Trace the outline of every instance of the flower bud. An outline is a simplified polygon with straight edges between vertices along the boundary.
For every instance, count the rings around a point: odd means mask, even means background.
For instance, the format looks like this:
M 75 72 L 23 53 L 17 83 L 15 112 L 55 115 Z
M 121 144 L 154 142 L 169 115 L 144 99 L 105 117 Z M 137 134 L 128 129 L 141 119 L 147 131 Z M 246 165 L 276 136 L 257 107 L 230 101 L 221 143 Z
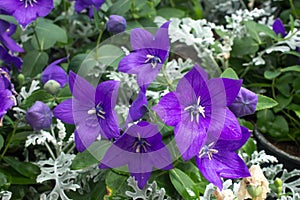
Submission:
M 258 96 L 253 92 L 245 88 L 241 87 L 241 88 L 236 98 L 233 103 L 229 106 L 229 108 L 237 117 L 241 117 L 247 115 L 253 114 L 256 110 L 256 106 L 258 101 Z
M 40 101 L 36 101 L 33 105 L 33 106 L 28 109 L 26 113 L 26 120 L 29 125 L 35 130 L 47 129 L 50 128 L 52 121 L 52 113 L 49 107 L 44 103 Z
M 25 78 L 23 74 L 19 74 L 17 77 L 17 78 L 19 85 L 23 85 Z
M 258 197 L 262 192 L 262 188 L 261 186 L 257 186 L 249 185 L 247 188 L 248 193 L 250 194 L 252 198 Z
M 60 85 L 57 81 L 53 80 L 50 80 L 46 82 L 44 86 L 44 89 L 48 92 L 53 95 L 57 93 L 59 91 L 60 87 Z
M 107 31 L 114 34 L 117 34 L 122 32 L 125 31 L 127 23 L 126 25 L 126 19 L 124 17 L 117 15 L 110 15 L 109 19 L 106 25 Z

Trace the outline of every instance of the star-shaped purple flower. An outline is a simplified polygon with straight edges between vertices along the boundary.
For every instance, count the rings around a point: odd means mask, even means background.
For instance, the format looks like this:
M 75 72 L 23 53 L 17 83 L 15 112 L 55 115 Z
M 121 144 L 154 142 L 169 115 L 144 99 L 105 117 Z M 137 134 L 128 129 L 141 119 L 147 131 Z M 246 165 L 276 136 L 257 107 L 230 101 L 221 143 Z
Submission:
M 89 14 L 89 17 L 92 18 L 94 14 L 93 11 L 93 7 L 98 11 L 101 6 L 105 1 L 106 0 L 76 0 L 75 5 L 75 11 L 79 13 L 85 9 L 87 9 Z
M 146 184 L 151 175 L 152 169 L 154 167 L 161 169 L 168 170 L 173 168 L 171 156 L 168 150 L 162 141 L 162 137 L 158 129 L 157 125 L 149 123 L 145 121 L 142 121 L 137 124 L 129 127 L 121 137 L 117 139 L 107 151 L 102 160 L 98 168 L 116 168 L 122 166 L 127 165 L 130 173 L 138 182 L 138 186 L 142 189 Z
M 59 83 L 61 88 L 65 86 L 68 81 L 68 77 L 66 72 L 59 66 L 57 65 L 60 63 L 66 61 L 67 58 L 62 58 L 60 59 L 55 61 L 46 67 L 42 73 L 41 77 L 43 84 L 50 80 L 54 80 L 58 82 Z
M 149 32 L 144 29 L 139 28 L 133 29 L 130 35 L 130 39 L 133 50 L 130 54 L 126 56 L 120 61 L 119 65 L 118 70 L 129 74 L 137 74 L 137 81 L 139 86 L 146 89 L 152 82 L 155 79 L 169 54 L 170 46 L 169 38 L 168 33 L 169 21 L 160 27 L 154 36 Z
M 49 14 L 54 7 L 54 5 L 53 0 L 1 0 L 0 3 L 0 8 L 7 12 L 8 13 L 14 16 L 21 26 L 25 27 L 33 21 L 38 17 L 43 17 Z
M 199 153 L 196 157 L 196 163 L 203 176 L 209 181 L 215 185 L 221 190 L 223 189 L 221 177 L 226 178 L 239 178 L 251 176 L 246 165 L 242 159 L 238 155 L 235 151 L 242 147 L 247 141 L 251 134 L 247 128 L 241 126 L 242 134 L 242 138 L 238 140 L 233 140 L 229 142 L 226 140 L 219 140 L 215 143 L 206 143 L 203 148 L 199 152 Z
M 66 123 L 74 124 L 76 125 L 75 136 L 75 141 L 78 151 L 83 151 L 95 141 L 99 135 L 109 139 L 119 137 L 119 130 L 118 126 L 117 115 L 114 109 L 117 99 L 119 85 L 119 81 L 106 81 L 99 84 L 96 89 L 84 79 L 72 72 L 69 73 L 69 84 L 73 97 L 72 99 L 68 99 L 60 103 L 54 110 L 54 116 Z
M 158 115 L 164 123 L 170 126 L 174 126 L 175 139 L 177 143 L 178 148 L 181 153 L 184 160 L 188 160 L 197 155 L 200 150 L 206 141 L 212 142 L 218 140 L 220 137 L 228 140 L 241 138 L 241 133 L 240 126 L 235 115 L 226 107 L 234 101 L 241 87 L 242 81 L 224 78 L 216 78 L 208 80 L 208 76 L 204 70 L 197 65 L 194 66 L 179 82 L 175 92 L 171 92 L 165 95 L 153 109 Z M 224 135 L 220 133 L 224 131 Z

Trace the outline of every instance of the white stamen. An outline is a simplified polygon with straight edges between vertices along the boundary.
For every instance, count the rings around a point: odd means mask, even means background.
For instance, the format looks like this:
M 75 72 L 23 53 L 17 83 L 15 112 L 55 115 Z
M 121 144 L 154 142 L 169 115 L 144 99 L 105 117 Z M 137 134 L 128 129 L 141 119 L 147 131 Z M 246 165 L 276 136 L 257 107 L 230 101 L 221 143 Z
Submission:
M 198 114 L 201 114 L 204 119 L 205 117 L 205 107 L 201 106 L 200 103 L 201 100 L 200 95 L 197 99 L 197 103 L 193 105 L 189 106 L 188 105 L 185 109 L 184 107 L 184 111 L 188 111 L 190 112 L 191 122 L 194 120 L 195 117 L 197 123 L 199 123 L 200 115 Z

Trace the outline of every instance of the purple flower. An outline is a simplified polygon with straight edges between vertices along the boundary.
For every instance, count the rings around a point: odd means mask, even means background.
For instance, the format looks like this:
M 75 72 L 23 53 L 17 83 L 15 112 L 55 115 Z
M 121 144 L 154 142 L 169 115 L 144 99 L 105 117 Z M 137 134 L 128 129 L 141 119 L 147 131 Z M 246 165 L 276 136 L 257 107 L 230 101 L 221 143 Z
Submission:
M 126 120 L 126 123 L 130 123 L 131 122 L 136 121 L 143 117 L 147 110 L 148 103 L 147 98 L 145 93 L 147 92 L 142 89 L 141 88 L 138 95 L 131 105 L 131 106 L 129 109 L 129 114 Z
M 169 54 L 170 44 L 168 34 L 168 28 L 170 22 L 167 22 L 158 29 L 154 37 L 150 32 L 140 28 L 133 29 L 130 35 L 131 44 L 133 49 L 133 52 L 126 56 L 120 61 L 118 70 L 129 74 L 137 74 L 137 81 L 139 86 L 142 87 L 147 88 L 156 77 Z
M 99 84 L 96 89 L 84 79 L 70 71 L 69 76 L 69 83 L 71 91 L 73 95 L 73 99 L 68 99 L 60 103 L 54 110 L 54 116 L 66 123 L 74 124 L 76 125 L 75 136 L 75 141 L 78 151 L 83 151 L 95 141 L 99 135 L 109 139 L 119 137 L 119 130 L 118 126 L 117 115 L 114 109 L 117 99 L 119 85 L 119 81 L 106 81 Z
M 11 80 L 9 72 L 7 68 L 5 67 L 0 67 L 0 91 L 2 90 L 6 90 L 6 89 L 10 90 L 14 92 L 14 86 L 11 82 Z
M 256 110 L 256 106 L 258 101 L 258 96 L 253 92 L 245 88 L 241 87 L 241 88 L 236 98 L 233 103 L 229 106 L 229 109 L 236 115 L 234 116 L 241 117 L 247 115 L 253 114 Z
M 75 11 L 79 13 L 83 10 L 86 9 L 87 9 L 89 13 L 89 17 L 92 18 L 94 14 L 93 11 L 93 7 L 98 11 L 101 6 L 105 1 L 106 0 L 76 0 L 75 5 Z
M 1 98 L 0 105 L 0 126 L 2 126 L 2 121 L 4 116 L 11 107 L 16 106 L 16 100 L 14 96 L 10 90 L 6 89 L 2 90 L 0 90 L 0 100 Z M 1 78 L 0 80 L 0 85 L 1 83 Z
M 15 32 L 16 28 L 16 25 L 10 23 L 3 20 L 0 20 L 0 40 L 10 51 L 15 52 L 24 52 L 24 49 L 19 46 L 11 37 Z M 0 14 L 7 14 L 1 10 L 0 9 Z
M 3 60 L 4 62 L 9 68 L 10 70 L 13 66 L 15 67 L 19 70 L 17 71 L 21 71 L 21 67 L 23 63 L 22 59 L 18 57 L 11 55 L 4 47 L 0 45 L 0 60 Z
M 125 31 L 126 27 L 126 20 L 123 16 L 115 15 L 110 15 L 109 19 L 106 25 L 107 31 L 114 34 L 117 34 L 122 32 Z
M 67 58 L 63 58 L 58 60 L 57 60 L 52 63 L 46 67 L 42 73 L 41 77 L 43 84 L 50 80 L 54 80 L 58 82 L 59 83 L 61 88 L 65 86 L 68 81 L 68 77 L 66 72 L 59 66 L 57 65 L 60 63 L 66 61 Z
M 52 113 L 49 107 L 44 103 L 40 101 L 37 101 L 27 110 L 26 115 L 26 121 L 34 130 L 49 129 L 51 125 L 52 121 Z
M 274 22 L 273 25 L 273 30 L 278 36 L 279 34 L 284 38 L 287 34 L 285 28 L 281 19 L 277 18 Z
M 242 134 L 242 138 L 237 140 L 233 140 L 229 142 L 226 140 L 219 140 L 215 143 L 206 143 L 203 147 L 199 152 L 199 153 L 196 157 L 196 163 L 203 176 L 210 182 L 217 186 L 221 191 L 223 187 L 221 177 L 226 178 L 239 178 L 251 176 L 246 165 L 242 159 L 238 155 L 235 151 L 242 147 L 247 141 L 251 134 L 247 128 L 241 126 Z
M 168 150 L 162 141 L 162 137 L 158 129 L 158 126 L 154 124 L 151 124 L 145 121 L 138 122 L 139 123 L 128 128 L 122 136 L 114 142 L 112 146 L 108 149 L 101 162 L 98 168 L 116 168 L 127 164 L 131 175 L 135 177 L 138 182 L 138 186 L 142 189 L 146 184 L 151 174 L 153 166 L 160 169 L 168 170 L 172 168 L 172 160 Z
M 54 5 L 53 0 L 1 0 L 0 3 L 0 8 L 7 12 L 8 13 L 14 16 L 19 23 L 20 24 L 24 27 L 25 27 L 33 21 L 38 17 L 43 17 L 49 14 L 54 7 Z
M 241 136 L 240 126 L 235 115 L 226 107 L 234 101 L 241 87 L 242 81 L 224 78 L 216 78 L 208 80 L 208 76 L 204 70 L 197 65 L 194 66 L 179 82 L 175 92 L 171 92 L 165 95 L 153 109 L 166 125 L 174 126 L 175 139 L 177 143 L 178 148 L 181 153 L 184 160 L 188 160 L 197 155 L 200 150 L 206 141 L 211 142 L 218 140 L 219 136 L 223 139 L 229 140 L 234 139 L 239 139 Z

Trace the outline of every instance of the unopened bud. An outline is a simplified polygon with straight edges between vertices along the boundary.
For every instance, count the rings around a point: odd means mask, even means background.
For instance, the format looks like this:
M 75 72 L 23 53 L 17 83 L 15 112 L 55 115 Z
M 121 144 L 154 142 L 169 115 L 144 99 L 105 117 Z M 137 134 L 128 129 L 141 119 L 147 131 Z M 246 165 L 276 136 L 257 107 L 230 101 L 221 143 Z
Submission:
M 248 193 L 254 198 L 259 196 L 262 192 L 262 188 L 261 186 L 257 186 L 249 185 L 247 188 Z
M 17 77 L 17 78 L 19 85 L 23 85 L 25 78 L 25 77 L 23 74 L 19 74 Z
M 60 85 L 57 81 L 53 80 L 49 80 L 49 82 L 48 80 L 44 86 L 44 89 L 51 94 L 53 94 L 53 95 L 57 93 L 59 91 L 60 87 Z

